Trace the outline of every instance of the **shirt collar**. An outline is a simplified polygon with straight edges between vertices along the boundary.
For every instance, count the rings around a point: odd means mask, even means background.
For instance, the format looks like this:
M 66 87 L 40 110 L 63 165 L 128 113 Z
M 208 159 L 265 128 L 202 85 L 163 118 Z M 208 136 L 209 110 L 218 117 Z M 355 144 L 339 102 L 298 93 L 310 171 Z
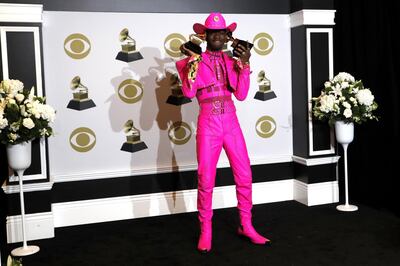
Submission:
M 211 58 L 209 59 L 217 59 L 222 57 L 222 51 L 214 51 L 206 50 L 206 54 Z

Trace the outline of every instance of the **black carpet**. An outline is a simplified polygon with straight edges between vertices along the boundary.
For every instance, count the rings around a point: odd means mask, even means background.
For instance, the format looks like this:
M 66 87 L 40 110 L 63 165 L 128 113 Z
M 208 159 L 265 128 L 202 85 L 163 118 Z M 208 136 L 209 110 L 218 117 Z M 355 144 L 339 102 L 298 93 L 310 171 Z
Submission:
M 273 241 L 271 247 L 254 245 L 236 235 L 237 213 L 235 208 L 215 210 L 213 222 L 213 247 L 211 253 L 203 255 L 196 251 L 198 228 L 196 213 L 190 213 L 146 218 L 80 226 L 60 228 L 56 229 L 56 238 L 32 242 L 27 243 L 39 245 L 41 249 L 39 253 L 23 258 L 23 266 L 53 265 L 57 266 L 110 265 L 108 266 L 121 265 L 386 265 L 400 265 L 400 218 L 389 212 L 359 205 L 359 211 L 350 213 L 336 211 L 336 204 L 308 207 L 293 201 L 253 206 L 254 227 Z M 10 250 L 21 244 L 9 246 Z

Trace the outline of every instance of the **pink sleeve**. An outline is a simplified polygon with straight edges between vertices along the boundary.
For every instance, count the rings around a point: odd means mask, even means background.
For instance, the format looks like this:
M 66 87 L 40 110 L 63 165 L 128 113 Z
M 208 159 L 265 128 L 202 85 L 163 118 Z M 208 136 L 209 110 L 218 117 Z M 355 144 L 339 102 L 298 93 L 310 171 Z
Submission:
M 192 98 L 196 95 L 197 89 L 194 88 L 194 86 L 191 86 L 188 76 L 189 68 L 188 63 L 190 60 L 190 56 L 186 58 L 176 62 L 176 67 L 179 74 L 179 76 L 182 82 L 182 91 L 184 96 L 188 98 Z
M 249 89 L 250 85 L 250 69 L 248 66 L 241 69 L 240 68 L 236 68 L 237 74 L 237 82 L 235 90 L 233 93 L 238 100 L 241 101 L 245 100 L 248 94 Z

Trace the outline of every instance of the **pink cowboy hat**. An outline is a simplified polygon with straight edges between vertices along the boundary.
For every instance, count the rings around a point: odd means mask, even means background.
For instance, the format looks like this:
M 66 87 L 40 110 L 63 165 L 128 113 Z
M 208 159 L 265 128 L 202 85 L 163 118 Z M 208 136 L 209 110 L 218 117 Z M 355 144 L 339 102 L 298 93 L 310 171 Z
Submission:
M 237 25 L 235 22 L 226 27 L 226 23 L 225 20 L 221 14 L 221 13 L 216 12 L 210 14 L 205 21 L 205 24 L 203 25 L 199 23 L 195 23 L 193 26 L 193 30 L 198 34 L 204 34 L 207 29 L 214 30 L 226 29 L 232 32 L 236 29 Z

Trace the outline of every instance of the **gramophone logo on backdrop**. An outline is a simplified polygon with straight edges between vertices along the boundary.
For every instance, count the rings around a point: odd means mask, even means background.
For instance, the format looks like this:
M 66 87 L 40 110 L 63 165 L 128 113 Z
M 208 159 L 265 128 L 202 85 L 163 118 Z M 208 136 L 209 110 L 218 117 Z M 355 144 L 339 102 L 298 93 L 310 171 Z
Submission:
M 89 151 L 95 146 L 96 142 L 96 136 L 94 132 L 90 128 L 84 127 L 80 127 L 73 130 L 73 131 L 70 135 L 69 141 L 71 146 L 75 151 L 82 152 L 87 152 Z
M 129 31 L 127 28 L 123 28 L 119 34 L 119 39 L 121 43 L 121 51 L 117 54 L 116 59 L 119 60 L 126 62 L 130 62 L 138 60 L 143 59 L 143 57 L 139 51 L 136 51 L 136 41 L 130 36 L 129 35 Z
M 259 89 L 254 97 L 254 98 L 259 100 L 264 101 L 275 98 L 277 97 L 275 93 L 271 89 L 271 81 L 268 79 L 264 70 L 262 70 L 258 73 L 257 80 L 257 81 Z
M 168 130 L 168 135 L 170 139 L 174 144 L 181 145 L 185 144 L 190 140 L 192 133 L 190 126 L 186 123 L 182 121 L 177 121 L 170 126 Z
M 122 151 L 125 151 L 133 153 L 138 151 L 143 150 L 148 148 L 146 144 L 140 139 L 140 131 L 136 128 L 134 126 L 133 120 L 129 120 L 125 123 L 124 127 L 124 131 L 126 135 L 126 140 L 123 144 L 121 148 Z
M 191 102 L 191 99 L 188 98 L 183 95 L 182 87 L 182 83 L 179 77 L 178 73 L 172 73 L 168 71 L 165 72 L 167 72 L 167 76 L 171 77 L 170 78 L 171 85 L 170 86 L 171 90 L 171 94 L 168 98 L 166 102 L 170 104 L 178 106 L 181 105 Z
M 132 79 L 127 79 L 120 83 L 118 87 L 117 92 L 118 95 L 121 100 L 126 103 L 131 104 L 135 103 L 141 100 L 143 96 L 143 86 L 139 81 Z
M 67 55 L 74 59 L 82 59 L 86 57 L 89 53 L 91 49 L 91 44 L 88 38 L 84 35 L 80 33 L 75 33 L 70 35 L 65 39 L 64 44 L 64 49 Z
M 76 76 L 71 80 L 70 84 L 70 88 L 74 91 L 73 94 L 73 99 L 68 103 L 67 108 L 71 109 L 78 110 L 78 111 L 94 107 L 96 106 L 94 102 L 90 99 L 89 100 L 88 88 L 84 85 L 81 82 L 81 78 L 78 76 Z
M 256 35 L 253 40 L 254 45 L 254 49 L 256 53 L 263 56 L 268 55 L 272 51 L 274 46 L 274 42 L 272 36 L 267 33 L 263 32 L 261 32 Z
M 267 115 L 259 118 L 256 123 L 255 128 L 256 132 L 260 137 L 265 138 L 269 138 L 274 135 L 274 134 L 276 131 L 276 123 L 274 119 L 270 116 L 268 116 Z
M 165 39 L 164 44 L 164 48 L 167 54 L 172 57 L 181 57 L 182 55 L 181 51 L 180 50 L 180 46 L 185 43 L 186 43 L 186 39 L 182 34 L 178 33 L 170 33 Z

